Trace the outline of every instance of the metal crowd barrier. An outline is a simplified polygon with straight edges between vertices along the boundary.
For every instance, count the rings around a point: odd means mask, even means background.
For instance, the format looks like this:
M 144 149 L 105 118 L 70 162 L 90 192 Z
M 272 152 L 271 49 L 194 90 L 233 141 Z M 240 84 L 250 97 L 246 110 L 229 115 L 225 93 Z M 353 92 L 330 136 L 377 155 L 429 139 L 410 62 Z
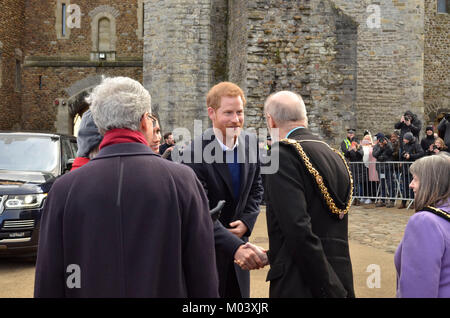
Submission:
M 394 204 L 398 200 L 404 200 L 408 201 L 407 208 L 410 208 L 414 200 L 414 192 L 408 187 L 412 180 L 412 176 L 408 170 L 412 162 L 387 161 L 389 162 L 348 162 L 353 178 L 354 189 L 353 194 L 353 200 L 357 199 L 364 203 L 364 200 L 370 199 L 376 202 L 384 201 L 385 203 Z

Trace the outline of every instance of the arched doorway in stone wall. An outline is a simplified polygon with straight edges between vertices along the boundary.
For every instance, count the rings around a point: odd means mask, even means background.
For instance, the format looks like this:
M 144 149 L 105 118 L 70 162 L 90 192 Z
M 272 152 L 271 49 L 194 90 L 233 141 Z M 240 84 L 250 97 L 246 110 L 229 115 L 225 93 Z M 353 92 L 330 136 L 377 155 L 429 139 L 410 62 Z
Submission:
M 86 103 L 85 99 L 93 88 L 89 88 L 84 90 L 76 95 L 71 97 L 68 101 L 69 114 L 72 119 L 72 124 L 73 128 L 72 133 L 76 137 L 78 134 L 79 127 L 83 113 L 89 109 L 89 105 Z
M 435 133 L 439 135 L 438 136 L 444 139 L 444 136 L 439 133 L 437 129 L 437 128 L 439 124 L 445 116 L 445 115 L 450 113 L 450 109 L 439 109 L 434 113 L 429 114 L 430 118 L 431 117 L 434 128 Z
M 77 136 L 78 130 L 82 115 L 89 107 L 85 100 L 94 87 L 100 84 L 105 76 L 102 75 L 96 75 L 90 76 L 76 82 L 72 85 L 64 90 L 69 97 L 65 101 L 65 107 L 60 107 L 58 111 L 56 126 L 58 132 L 70 134 Z
M 437 132 L 437 127 L 446 114 L 450 113 L 450 109 L 440 106 L 431 107 L 433 106 L 429 106 L 426 108 L 425 115 L 425 121 L 428 123 L 433 125 L 435 129 L 435 132 Z

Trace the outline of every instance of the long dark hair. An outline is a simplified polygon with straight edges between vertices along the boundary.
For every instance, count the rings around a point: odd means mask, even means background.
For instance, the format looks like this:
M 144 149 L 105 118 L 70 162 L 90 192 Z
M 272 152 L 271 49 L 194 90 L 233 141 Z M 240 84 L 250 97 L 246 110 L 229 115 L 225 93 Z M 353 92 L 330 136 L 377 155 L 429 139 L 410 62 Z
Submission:
M 423 157 L 417 160 L 411 165 L 410 170 L 411 173 L 419 179 L 419 186 L 415 196 L 415 210 L 418 211 L 422 210 L 425 206 L 431 206 L 436 207 L 437 204 L 446 202 L 450 197 L 450 155 L 443 153 L 439 153 L 438 155 Z

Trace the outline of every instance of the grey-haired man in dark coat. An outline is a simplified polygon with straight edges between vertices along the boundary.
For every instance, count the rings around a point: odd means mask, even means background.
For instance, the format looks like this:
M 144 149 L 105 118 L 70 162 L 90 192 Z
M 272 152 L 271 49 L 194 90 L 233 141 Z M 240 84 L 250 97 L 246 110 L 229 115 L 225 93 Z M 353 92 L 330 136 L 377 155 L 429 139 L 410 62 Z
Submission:
M 190 168 L 165 160 L 150 150 L 148 143 L 152 138 L 155 119 L 151 114 L 151 96 L 139 82 L 128 78 L 116 77 L 106 79 L 94 89 L 89 98 L 90 107 L 95 122 L 104 137 L 98 155 L 87 164 L 57 180 L 49 193 L 42 218 L 35 279 L 35 297 L 218 297 L 218 279 L 216 269 L 213 226 L 209 211 L 207 198 L 202 186 Z

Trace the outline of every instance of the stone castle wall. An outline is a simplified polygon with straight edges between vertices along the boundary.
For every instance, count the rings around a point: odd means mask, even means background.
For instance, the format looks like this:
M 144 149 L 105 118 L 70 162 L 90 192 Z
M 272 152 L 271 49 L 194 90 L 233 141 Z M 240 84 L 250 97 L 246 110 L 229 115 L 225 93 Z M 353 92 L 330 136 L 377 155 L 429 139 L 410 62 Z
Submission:
M 21 108 L 22 100 L 21 96 L 22 86 L 20 81 L 19 87 L 16 87 L 16 61 L 19 61 L 19 70 L 22 71 L 23 55 L 24 17 L 24 0 L 2 0 L 0 12 L 0 129 L 10 130 L 20 127 L 21 119 Z
M 163 131 L 169 131 L 176 127 L 186 127 L 192 130 L 194 120 L 201 120 L 206 126 L 208 123 L 205 102 L 205 95 L 213 83 L 213 69 L 211 63 L 215 53 L 211 32 L 211 4 L 209 0 L 185 1 L 147 0 L 145 4 L 145 14 L 144 85 L 149 91 L 152 96 L 152 103 L 153 111 L 159 116 Z
M 61 104 L 55 106 L 55 99 L 72 105 L 81 95 L 73 89 L 88 90 L 102 74 L 129 76 L 143 82 L 152 94 L 154 111 L 160 116 L 163 132 L 178 127 L 193 128 L 194 119 L 202 120 L 203 128 L 210 125 L 205 106 L 205 95 L 215 83 L 225 80 L 233 81 L 243 88 L 247 95 L 246 127 L 264 128 L 263 103 L 270 93 L 284 89 L 296 91 L 303 96 L 309 113 L 311 129 L 335 145 L 345 136 L 345 128 L 356 127 L 360 137 L 366 128 L 374 134 L 379 131 L 390 133 L 403 112 L 409 108 L 428 124 L 449 107 L 449 14 L 437 14 L 436 0 L 257 0 L 253 1 L 205 0 L 96 0 L 55 0 L 35 1 L 3 0 L 0 15 L 0 129 L 61 130 L 60 118 Z M 66 30 L 66 35 L 61 34 L 61 17 L 57 17 L 62 3 L 69 5 L 72 1 L 81 7 L 81 27 Z M 109 53 L 106 60 L 99 60 L 95 46 L 99 36 L 106 29 L 97 23 L 101 16 L 110 18 L 114 33 L 108 35 L 113 53 Z M 369 26 L 374 13 L 368 9 L 375 4 L 380 10 L 380 27 Z M 20 61 L 21 79 L 19 92 L 15 86 L 16 59 Z M 145 17 L 141 15 L 145 2 Z
M 148 79 L 146 86 L 153 91 L 154 100 L 161 113 L 162 122 L 171 127 L 178 125 L 188 128 L 194 117 L 208 123 L 203 107 L 205 95 L 211 86 L 221 80 L 227 79 L 240 85 L 247 94 L 246 127 L 264 128 L 263 102 L 270 93 L 285 89 L 296 91 L 303 96 L 309 113 L 311 130 L 337 145 L 345 135 L 345 129 L 352 127 L 358 129 L 358 135 L 362 136 L 363 130 L 368 129 L 374 134 L 379 131 L 390 134 L 395 123 L 408 108 L 424 119 L 424 60 L 424 7 L 423 0 L 352 1 L 348 0 L 287 0 L 228 1 L 227 13 L 217 14 L 226 7 L 223 1 L 198 1 L 188 6 L 187 2 L 149 0 L 149 17 L 146 21 L 149 32 L 146 40 L 144 76 Z M 379 27 L 374 27 L 367 22 L 374 12 L 369 10 L 369 5 L 376 5 L 379 9 Z M 222 45 L 226 33 L 226 72 L 216 72 L 224 69 Z M 176 75 L 175 65 L 184 70 L 183 74 Z M 170 19 L 173 30 L 166 27 Z M 222 25 L 227 19 L 227 26 Z
M 425 38 L 424 61 L 424 104 L 426 119 L 429 123 L 437 124 L 439 117 L 443 112 L 450 113 L 450 61 L 449 57 L 450 45 L 450 14 L 441 13 L 437 13 L 437 0 L 425 0 Z
M 232 8 L 231 12 L 239 13 L 242 20 L 246 21 L 246 58 L 241 58 L 238 52 L 238 65 L 246 64 L 245 79 L 239 80 L 240 73 L 235 76 L 246 89 L 249 105 L 246 111 L 247 126 L 261 128 L 265 127 L 263 112 L 264 101 L 270 93 L 282 90 L 293 90 L 303 97 L 309 114 L 311 130 L 331 141 L 338 139 L 347 122 L 355 121 L 356 81 L 356 25 L 338 9 L 334 8 L 329 1 L 275 1 L 248 1 L 246 7 Z M 245 24 L 239 21 L 238 25 Z
M 362 136 L 363 130 L 368 129 L 374 134 L 378 132 L 391 133 L 394 129 L 394 125 L 406 110 L 411 110 L 423 120 L 423 57 L 424 11 L 423 0 L 399 0 L 369 1 L 333 0 L 334 4 L 358 23 L 357 54 L 357 115 L 356 122 L 351 124 L 355 125 L 358 130 L 358 135 Z M 375 12 L 369 5 L 376 5 L 380 10 L 380 27 L 374 27 L 372 17 Z

